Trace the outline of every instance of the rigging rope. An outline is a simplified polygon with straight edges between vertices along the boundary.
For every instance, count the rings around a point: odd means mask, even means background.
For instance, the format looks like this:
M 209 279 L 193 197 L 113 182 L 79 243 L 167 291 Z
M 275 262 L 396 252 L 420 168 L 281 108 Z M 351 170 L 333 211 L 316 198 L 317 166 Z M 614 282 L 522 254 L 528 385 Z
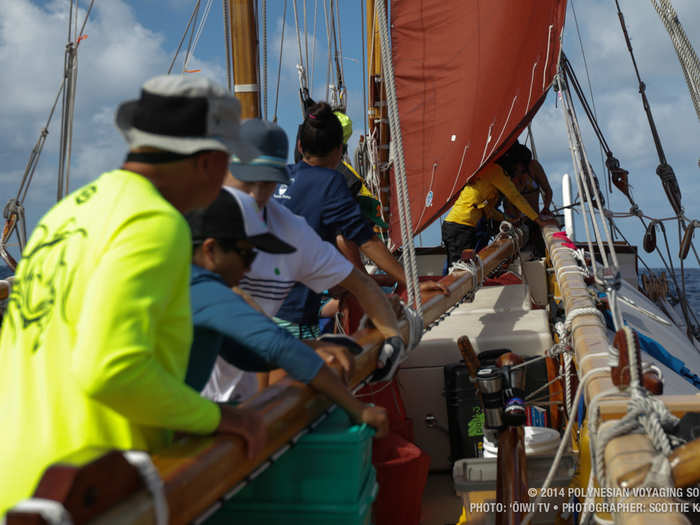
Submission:
M 646 93 L 646 87 L 641 78 L 634 54 L 624 18 L 618 0 L 615 0 L 619 20 L 639 85 L 639 90 L 656 149 L 659 161 L 656 171 L 661 180 L 663 188 L 672 207 L 678 218 L 679 240 L 682 236 L 682 231 L 685 227 L 685 218 L 681 200 L 681 192 L 673 168 L 668 164 L 654 120 Z M 680 293 L 681 306 L 688 328 L 689 336 L 691 332 L 691 323 L 689 313 L 690 309 L 687 302 L 684 275 L 684 260 L 680 261 L 682 280 L 682 287 L 679 287 L 673 266 L 670 250 L 668 250 L 669 262 L 670 273 L 673 281 Z M 663 6 L 665 10 L 672 9 L 667 1 L 663 0 Z M 644 220 L 640 217 L 641 222 L 646 226 Z M 678 27 L 682 31 L 679 22 Z
M 567 81 L 565 80 L 562 100 L 563 102 L 562 107 L 565 111 L 567 117 L 567 126 L 572 126 L 572 134 L 576 137 L 582 158 L 578 160 L 584 163 L 587 169 L 582 169 L 580 174 L 577 170 L 577 177 L 584 175 L 588 178 L 583 185 L 586 195 L 590 212 L 604 265 L 609 266 L 607 259 L 604 252 L 603 243 L 598 227 L 593 208 L 594 201 L 597 206 L 599 212 L 605 233 L 612 264 L 616 271 L 619 265 L 609 225 L 605 218 L 602 201 L 595 178 L 582 141 L 580 127 L 579 127 Z M 591 197 L 591 190 L 594 194 L 593 199 Z M 579 185 L 579 194 L 582 188 Z
M 418 275 L 413 238 L 412 223 L 406 176 L 405 162 L 396 95 L 396 90 L 390 46 L 385 0 L 375 0 L 375 9 L 381 42 L 380 42 L 382 65 L 385 76 L 385 88 L 391 135 L 395 148 L 394 162 L 395 180 L 398 195 L 397 201 L 405 259 L 404 268 L 406 276 L 408 299 L 409 304 L 414 304 L 417 312 L 422 316 L 422 304 L 418 281 Z
M 670 1 L 671 0 L 651 0 L 652 3 L 668 32 L 677 54 L 696 113 L 700 120 L 700 61 L 685 33 L 677 14 Z
M 267 35 L 268 31 L 267 8 L 267 0 L 262 0 L 261 6 L 262 18 L 262 37 L 263 59 L 263 118 L 268 121 L 268 56 Z
M 578 39 L 587 80 L 588 88 L 590 94 L 593 112 L 593 115 L 597 121 L 597 113 L 590 75 L 585 50 L 583 45 L 581 33 L 574 5 L 574 0 L 571 0 L 570 4 L 575 24 Z M 607 193 L 608 199 L 612 190 L 611 185 L 612 181 L 609 174 L 608 180 Z M 603 150 L 601 144 L 600 154 L 601 152 L 601 164 L 605 170 L 605 164 L 603 156 Z
M 169 74 L 171 73 L 185 39 L 190 30 L 194 21 L 199 8 L 200 0 L 197 0 L 189 19 L 184 32 L 177 47 L 174 55 L 167 72 Z M 223 0 L 225 15 L 228 11 L 228 0 Z M 231 17 L 225 16 L 226 21 L 230 20 Z
M 232 55 L 231 42 L 231 24 L 229 4 L 228 0 L 222 0 L 223 14 L 224 30 L 226 57 L 227 85 L 228 90 L 232 92 L 233 86 Z
M 297 39 L 297 45 L 299 57 L 299 62 L 297 65 L 298 78 L 300 93 L 300 98 L 302 114 L 302 118 L 306 116 L 305 105 L 305 101 L 309 96 L 309 92 L 304 61 L 304 57 L 302 51 L 302 47 L 297 4 L 297 0 L 292 0 L 294 11 L 294 16 Z
M 683 214 L 683 209 L 681 203 L 681 196 L 676 177 L 671 166 L 667 162 L 665 155 L 646 94 L 646 87 L 641 78 L 633 51 L 631 42 L 620 6 L 618 0 L 615 0 L 618 12 L 618 16 L 639 85 L 639 92 L 642 98 L 643 105 L 648 121 L 659 159 L 659 165 L 656 171 L 661 180 L 668 199 L 675 212 L 679 216 Z
M 281 70 L 283 58 L 284 42 L 284 38 L 286 23 L 287 0 L 283 0 L 283 4 L 282 27 L 280 43 L 279 60 L 277 74 L 277 81 L 275 93 L 275 101 L 274 106 L 273 121 L 277 123 L 278 113 L 277 115 L 278 108 L 279 92 L 280 88 L 281 76 Z

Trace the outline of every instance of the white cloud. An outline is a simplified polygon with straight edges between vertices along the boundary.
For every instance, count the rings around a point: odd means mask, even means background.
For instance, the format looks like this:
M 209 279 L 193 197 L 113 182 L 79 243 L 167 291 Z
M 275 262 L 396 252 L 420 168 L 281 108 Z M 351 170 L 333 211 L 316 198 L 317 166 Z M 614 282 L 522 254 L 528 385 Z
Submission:
M 644 212 L 654 217 L 668 217 L 672 212 L 655 171 L 658 164 L 657 154 L 638 90 L 637 81 L 613 3 L 608 1 L 587 1 L 571 0 L 564 39 L 564 50 L 574 66 L 580 82 L 589 96 L 587 79 L 571 8 L 575 6 L 591 79 L 599 123 L 610 146 L 624 168 L 629 170 L 634 197 Z M 697 140 L 699 123 L 691 103 L 674 48 L 651 3 L 625 0 L 621 4 L 637 61 L 668 161 L 674 167 L 684 198 L 684 204 L 689 216 L 698 216 L 692 200 L 700 188 L 697 170 Z M 554 107 L 555 98 L 551 95 L 532 123 L 539 156 L 550 176 L 556 199 L 560 201 L 561 174 L 573 172 L 561 109 Z M 674 0 L 674 6 L 690 40 L 697 44 L 697 32 L 694 28 L 700 27 L 700 2 L 692 0 Z M 602 184 L 607 185 L 605 172 L 602 167 L 597 142 L 580 107 L 578 113 L 589 158 Z M 631 242 L 640 243 L 643 232 L 638 219 L 624 219 L 617 222 Z M 630 203 L 614 188 L 609 207 L 616 211 L 627 211 Z M 677 239 L 672 235 L 672 252 L 677 254 Z M 657 257 L 648 257 L 652 265 L 661 265 Z
M 80 43 L 78 54 L 78 76 L 71 171 L 71 189 L 75 188 L 104 171 L 117 167 L 125 155 L 126 145 L 113 123 L 118 102 L 137 97 L 141 84 L 150 77 L 167 72 L 173 51 L 165 48 L 165 37 L 143 25 L 136 16 L 134 9 L 123 0 L 96 1 L 85 30 L 87 38 Z M 0 91 L 0 113 L 3 117 L 3 125 L 0 129 L 0 142 L 4 146 L 0 156 L 0 206 L 17 191 L 25 164 L 47 118 L 63 74 L 64 51 L 67 35 L 68 1 L 59 0 L 43 3 L 32 0 L 0 0 Z M 60 111 L 60 100 L 40 162 L 26 203 L 29 222 L 32 226 L 55 199 Z M 220 65 L 203 61 L 194 56 L 190 65 L 202 69 L 203 73 L 220 81 L 225 80 L 225 72 Z M 81 24 L 85 14 L 86 2 L 82 2 L 78 18 Z

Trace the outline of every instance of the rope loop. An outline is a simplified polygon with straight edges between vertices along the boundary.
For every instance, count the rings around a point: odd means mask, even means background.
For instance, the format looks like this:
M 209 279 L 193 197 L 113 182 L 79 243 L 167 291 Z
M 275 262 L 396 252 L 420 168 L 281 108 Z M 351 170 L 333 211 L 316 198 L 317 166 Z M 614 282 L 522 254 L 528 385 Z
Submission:
M 141 451 L 130 450 L 123 452 L 123 456 L 130 464 L 138 469 L 143 479 L 146 486 L 153 498 L 153 502 L 155 511 L 156 525 L 167 525 L 169 518 L 169 510 L 165 494 L 163 482 L 148 453 Z
M 62 503 L 57 501 L 43 498 L 28 498 L 18 503 L 10 509 L 14 512 L 31 514 L 30 513 L 38 514 L 50 525 L 73 525 L 72 517 Z M 5 518 L 1 523 L 5 524 Z

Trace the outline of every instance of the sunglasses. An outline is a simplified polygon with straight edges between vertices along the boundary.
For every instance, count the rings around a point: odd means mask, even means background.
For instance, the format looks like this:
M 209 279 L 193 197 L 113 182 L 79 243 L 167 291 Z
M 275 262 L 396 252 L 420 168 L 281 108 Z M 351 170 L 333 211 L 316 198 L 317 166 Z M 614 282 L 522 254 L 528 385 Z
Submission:
M 249 268 L 257 257 L 258 253 L 256 249 L 252 247 L 248 248 L 241 248 L 236 245 L 232 246 L 232 250 L 238 254 L 242 259 L 245 267 Z

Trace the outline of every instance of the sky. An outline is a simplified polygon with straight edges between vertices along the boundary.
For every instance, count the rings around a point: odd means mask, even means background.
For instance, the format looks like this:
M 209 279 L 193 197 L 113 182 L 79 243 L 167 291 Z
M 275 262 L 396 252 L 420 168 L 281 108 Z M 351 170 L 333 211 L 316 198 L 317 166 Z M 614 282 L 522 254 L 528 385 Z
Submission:
M 118 167 L 126 153 L 125 143 L 112 123 L 118 102 L 137 97 L 141 83 L 151 76 L 167 72 L 196 0 L 96 0 L 85 30 L 87 38 L 80 43 L 78 78 L 70 186 L 73 190 L 105 171 Z M 61 79 L 68 23 L 69 0 L 0 0 L 0 134 L 0 207 L 16 193 L 29 156 L 46 121 Z M 665 218 L 672 214 L 655 171 L 658 161 L 638 92 L 632 65 L 622 36 L 613 0 L 570 0 L 562 46 L 587 91 L 588 83 L 576 26 L 578 22 L 599 121 L 609 144 L 630 176 L 634 197 L 646 215 Z M 688 217 L 700 218 L 695 199 L 700 191 L 698 168 L 698 124 L 672 44 L 649 0 L 620 0 L 640 69 L 669 163 L 675 168 Z M 284 39 L 281 43 L 283 0 L 268 0 L 268 118 L 273 118 L 280 44 L 283 48 L 277 117 L 281 126 L 294 136 L 300 116 L 296 67 L 299 60 L 292 0 L 288 0 Z M 561 202 L 561 175 L 573 172 L 561 107 L 551 92 L 532 125 L 538 156 L 553 186 L 556 202 Z M 339 0 L 343 65 L 348 92 L 348 111 L 354 122 L 353 146 L 364 129 L 362 80 L 361 1 Z M 30 230 L 55 200 L 58 159 L 60 110 L 56 113 L 25 205 Z M 324 99 L 328 54 L 322 0 L 297 0 L 300 23 L 303 27 L 303 5 L 307 4 L 307 39 L 301 30 L 303 48 L 308 44 L 311 64 L 308 68 L 314 100 Z M 226 73 L 221 0 L 213 0 L 208 18 L 187 67 L 225 83 Z M 672 0 L 691 42 L 697 49 L 700 24 L 700 3 L 696 0 Z M 607 186 L 598 146 L 579 111 L 589 157 L 601 180 Z M 637 219 L 621 219 L 618 224 L 631 243 L 641 243 L 643 232 Z M 630 210 L 626 199 L 616 190 L 607 199 L 609 208 L 620 213 Z M 416 240 L 426 246 L 439 244 L 439 225 L 433 225 Z M 79 22 L 83 20 L 89 1 L 80 0 Z M 644 256 L 651 266 L 661 266 L 657 256 Z M 671 234 L 671 251 L 677 253 L 677 234 Z M 183 69 L 182 53 L 173 71 L 179 72 Z M 313 10 L 315 3 L 320 8 L 314 25 Z M 698 266 L 691 253 L 689 265 Z M 579 223 L 579 240 L 584 236 Z

